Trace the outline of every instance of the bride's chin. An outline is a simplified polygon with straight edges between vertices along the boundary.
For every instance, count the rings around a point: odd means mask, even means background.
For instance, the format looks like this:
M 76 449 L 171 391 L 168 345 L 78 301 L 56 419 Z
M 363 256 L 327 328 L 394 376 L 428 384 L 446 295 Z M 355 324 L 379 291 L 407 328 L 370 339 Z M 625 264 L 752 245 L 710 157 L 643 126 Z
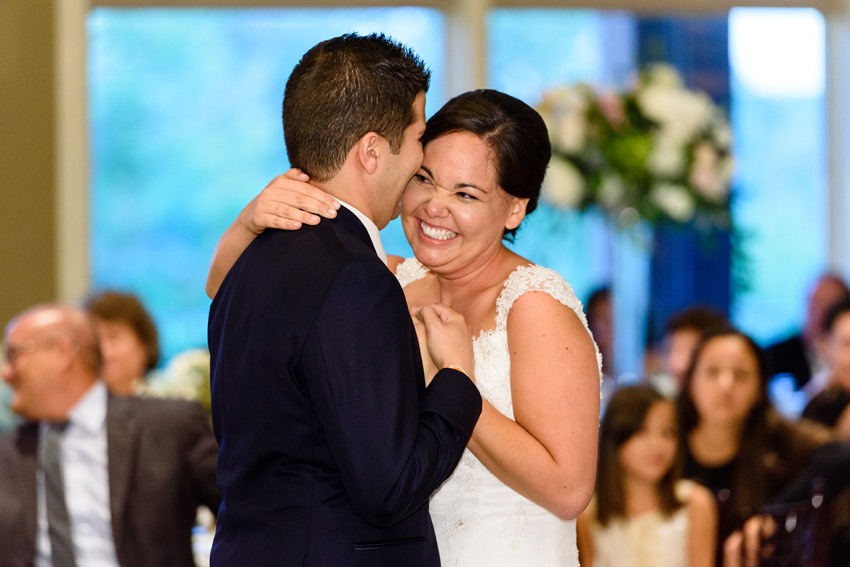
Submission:
M 442 251 L 422 246 L 413 247 L 413 252 L 417 259 L 422 265 L 430 270 L 434 270 L 447 265 L 454 260 L 454 254 L 450 257 Z

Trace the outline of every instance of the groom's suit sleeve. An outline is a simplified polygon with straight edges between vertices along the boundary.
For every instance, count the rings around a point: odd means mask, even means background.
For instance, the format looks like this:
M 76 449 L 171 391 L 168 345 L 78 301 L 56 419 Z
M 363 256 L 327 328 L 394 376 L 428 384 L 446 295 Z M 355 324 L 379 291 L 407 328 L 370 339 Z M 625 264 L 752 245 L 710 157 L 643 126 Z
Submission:
M 464 374 L 448 369 L 441 370 L 427 388 L 417 386 L 417 380 L 424 382 L 419 351 L 402 292 L 397 282 L 384 266 L 369 262 L 355 262 L 344 267 L 327 292 L 307 337 L 302 354 L 302 367 L 318 418 L 326 433 L 329 446 L 354 510 L 365 522 L 380 527 L 388 527 L 400 521 L 426 504 L 430 495 L 454 470 L 471 435 L 481 411 L 481 398 L 474 384 Z

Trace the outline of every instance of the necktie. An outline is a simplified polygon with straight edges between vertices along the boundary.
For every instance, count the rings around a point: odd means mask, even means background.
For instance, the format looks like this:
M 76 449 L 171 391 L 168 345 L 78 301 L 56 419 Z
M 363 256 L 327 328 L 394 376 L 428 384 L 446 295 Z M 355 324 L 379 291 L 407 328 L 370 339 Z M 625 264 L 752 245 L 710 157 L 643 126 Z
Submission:
M 44 477 L 46 509 L 53 567 L 75 567 L 74 546 L 71 533 L 71 527 L 65 499 L 65 491 L 62 467 L 61 442 L 63 433 L 68 424 L 68 422 L 51 424 L 47 430 L 43 440 L 43 447 L 41 453 L 41 465 Z

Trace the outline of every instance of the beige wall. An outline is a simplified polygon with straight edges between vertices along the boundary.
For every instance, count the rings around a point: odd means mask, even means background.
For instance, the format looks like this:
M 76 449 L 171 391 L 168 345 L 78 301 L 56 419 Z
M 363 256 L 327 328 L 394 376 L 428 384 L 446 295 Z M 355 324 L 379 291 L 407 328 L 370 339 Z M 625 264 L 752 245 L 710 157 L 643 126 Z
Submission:
M 32 304 L 54 300 L 56 289 L 55 208 L 55 131 L 53 2 L 49 0 L 0 0 L 0 325 L 4 325 L 13 315 Z

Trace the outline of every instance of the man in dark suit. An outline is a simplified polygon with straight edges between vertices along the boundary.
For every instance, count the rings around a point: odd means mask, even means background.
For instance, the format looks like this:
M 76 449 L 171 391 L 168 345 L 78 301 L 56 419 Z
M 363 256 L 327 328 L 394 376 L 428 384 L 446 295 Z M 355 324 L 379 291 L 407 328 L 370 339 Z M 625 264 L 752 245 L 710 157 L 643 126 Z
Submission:
M 84 311 L 57 306 L 40 306 L 24 313 L 9 322 L 4 339 L 6 354 L 2 377 L 13 389 L 12 409 L 28 421 L 0 439 L 0 567 L 61 566 L 94 564 L 127 567 L 194 566 L 190 535 L 198 506 L 204 504 L 216 512 L 221 501 L 215 482 L 217 445 L 203 409 L 196 404 L 181 401 L 112 397 L 99 377 L 101 358 L 93 324 Z
M 246 249 L 226 277 L 210 308 L 209 337 L 213 368 L 213 423 L 221 448 L 217 475 L 223 498 L 212 555 L 213 566 L 438 566 L 440 560 L 427 507 L 429 495 L 453 472 L 481 412 L 481 396 L 463 369 L 473 370 L 471 339 L 461 316 L 438 308 L 423 308 L 432 358 L 440 370 L 426 388 L 416 334 L 400 285 L 386 266 L 378 232 L 397 212 L 402 190 L 421 165 L 425 98 L 430 76 L 414 53 L 384 37 L 347 35 L 319 44 L 306 53 L 287 82 L 283 108 L 284 131 L 290 162 L 310 175 L 312 182 L 344 203 L 336 218 L 295 231 L 266 230 Z

